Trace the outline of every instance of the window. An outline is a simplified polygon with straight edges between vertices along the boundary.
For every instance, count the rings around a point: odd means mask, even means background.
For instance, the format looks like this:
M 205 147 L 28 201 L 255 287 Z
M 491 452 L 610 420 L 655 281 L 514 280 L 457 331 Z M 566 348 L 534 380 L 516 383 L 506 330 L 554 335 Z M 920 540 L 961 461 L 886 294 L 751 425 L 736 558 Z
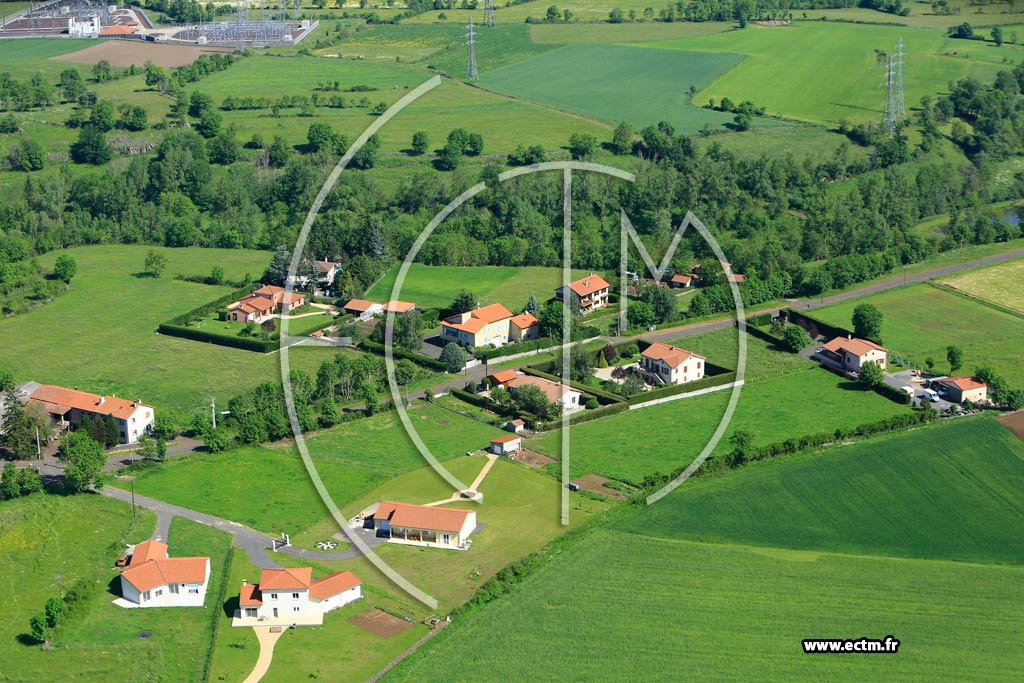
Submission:
M 292 599 L 299 599 L 299 593 L 292 593 Z
M 199 594 L 199 589 L 197 588 L 189 588 L 188 592 L 191 594 Z
M 156 590 L 155 592 L 155 596 L 158 597 L 162 595 L 164 591 L 160 590 Z
M 170 584 L 168 588 L 169 588 L 169 592 L 172 594 L 178 594 L 179 592 L 179 586 L 176 584 Z
M 293 608 L 293 612 L 296 613 L 300 612 L 300 607 L 298 606 L 294 606 Z
M 276 593 L 272 593 L 270 597 L 271 597 L 272 600 L 277 600 L 277 595 Z
M 141 596 L 143 601 L 149 600 L 151 596 L 151 595 L 150 591 L 145 591 Z

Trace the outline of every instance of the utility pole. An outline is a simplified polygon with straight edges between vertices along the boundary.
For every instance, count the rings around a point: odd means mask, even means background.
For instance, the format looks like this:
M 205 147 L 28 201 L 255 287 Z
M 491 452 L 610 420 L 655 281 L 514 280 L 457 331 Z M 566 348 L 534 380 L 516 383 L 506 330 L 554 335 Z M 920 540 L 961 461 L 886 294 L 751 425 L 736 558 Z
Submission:
M 215 404 L 215 397 L 211 394 L 211 412 L 212 428 L 215 430 L 217 427 L 216 411 Z
M 904 101 L 902 64 L 903 66 L 903 46 L 902 35 L 898 38 L 894 77 L 894 107 L 896 116 L 901 117 L 906 115 Z
M 486 0 L 485 5 L 485 26 L 494 26 L 496 22 L 494 8 L 493 4 L 493 0 Z
M 35 429 L 37 449 L 37 459 L 42 459 L 41 447 L 40 440 L 39 430 L 38 425 Z
M 136 514 L 136 507 L 134 489 L 134 480 L 131 480 L 130 483 L 131 490 L 132 510 L 132 517 L 134 523 Z
M 472 18 L 470 18 L 467 35 L 469 51 L 466 73 L 467 80 L 472 81 L 478 80 L 478 72 L 475 54 L 475 33 Z

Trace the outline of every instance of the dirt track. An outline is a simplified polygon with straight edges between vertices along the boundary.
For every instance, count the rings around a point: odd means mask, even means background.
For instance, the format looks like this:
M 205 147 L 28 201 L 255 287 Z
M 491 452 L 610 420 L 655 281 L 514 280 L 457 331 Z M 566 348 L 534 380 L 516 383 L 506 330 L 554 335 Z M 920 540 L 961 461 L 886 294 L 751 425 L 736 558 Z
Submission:
M 191 63 L 201 54 L 224 52 L 231 52 L 231 49 L 181 45 L 167 45 L 131 40 L 111 40 L 74 52 L 49 58 L 54 60 L 88 64 L 95 64 L 102 60 L 106 60 L 114 66 L 123 67 L 134 65 L 141 67 L 147 60 L 157 66 L 166 67 L 176 67 Z

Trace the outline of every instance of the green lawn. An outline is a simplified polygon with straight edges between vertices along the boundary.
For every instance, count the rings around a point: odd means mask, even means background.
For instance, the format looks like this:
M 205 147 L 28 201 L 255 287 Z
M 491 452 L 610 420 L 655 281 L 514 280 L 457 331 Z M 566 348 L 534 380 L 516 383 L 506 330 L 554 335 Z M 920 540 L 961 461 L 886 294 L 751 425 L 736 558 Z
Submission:
M 159 250 L 169 258 L 166 272 L 162 278 L 137 277 L 150 246 L 107 245 L 69 249 L 79 266 L 70 291 L 52 302 L 26 314 L 0 320 L 0 348 L 4 349 L 0 362 L 14 373 L 18 382 L 31 380 L 77 387 L 87 391 L 137 397 L 161 410 L 183 413 L 208 404 L 211 392 L 223 401 L 263 381 L 280 379 L 279 357 L 155 334 L 158 324 L 230 292 L 232 288 L 197 284 L 172 279 L 176 273 L 207 273 L 216 264 L 224 268 L 227 279 L 240 279 L 247 273 L 260 274 L 270 259 L 268 252 L 190 248 Z M 292 366 L 315 373 L 316 368 L 332 351 L 301 347 L 290 350 Z M 49 268 L 60 252 L 51 252 L 38 259 Z
M 135 492 L 235 521 L 271 534 L 300 532 L 328 514 L 320 500 L 295 449 L 289 445 L 270 448 L 243 447 L 216 454 L 200 454 L 182 457 L 140 475 L 135 481 Z M 349 504 L 359 496 L 399 475 L 422 467 L 425 463 L 401 426 L 395 412 L 352 422 L 310 436 L 307 442 L 318 471 L 339 507 Z M 490 439 L 503 432 L 495 428 L 430 405 L 418 404 L 410 412 L 411 419 L 421 437 L 439 460 L 447 460 L 471 450 L 486 447 Z M 224 472 L 238 472 L 239 476 L 219 476 Z M 273 481 L 273 486 L 265 487 L 257 482 Z M 127 483 L 114 482 L 114 486 L 126 487 Z
M 1024 259 L 1022 259 L 972 271 L 942 280 L 947 284 L 974 296 L 1018 312 L 1024 315 Z
M 806 372 L 810 366 L 806 360 L 795 354 L 780 350 L 760 339 L 747 335 L 747 365 L 744 379 L 749 384 L 797 372 Z M 674 340 L 668 343 L 704 356 L 712 363 L 729 368 L 737 368 L 738 340 L 738 330 L 732 327 Z
M 749 27 L 745 30 L 683 40 L 646 43 L 651 47 L 749 56 L 712 83 L 698 93 L 694 101 L 701 104 L 713 99 L 750 100 L 774 113 L 798 119 L 832 124 L 842 120 L 857 122 L 879 119 L 884 101 L 884 66 L 880 65 L 875 50 L 887 53 L 894 50 L 899 36 L 905 41 L 904 87 L 907 107 L 916 106 L 922 96 L 945 92 L 949 82 L 969 76 L 991 80 L 998 68 L 996 64 L 978 59 L 942 56 L 949 48 L 942 32 L 937 30 L 821 22 L 801 22 L 789 27 Z M 954 41 L 957 51 L 971 48 L 970 41 Z M 1006 50 L 1017 61 L 1022 55 Z
M 624 120 L 639 128 L 664 120 L 671 122 L 680 132 L 695 133 L 707 123 L 716 126 L 732 121 L 733 115 L 692 106 L 687 101 L 689 87 L 703 88 L 741 61 L 740 55 L 684 52 L 634 47 L 578 44 L 563 47 L 519 63 L 484 74 L 480 82 L 486 88 L 549 105 L 615 124 Z
M 55 79 L 63 69 L 76 68 L 84 72 L 89 68 L 87 65 L 75 64 L 54 60 L 48 58 L 84 49 L 103 41 L 91 39 L 59 40 L 47 38 L 28 38 L 30 39 L 7 40 L 0 41 L 0 62 L 3 71 L 10 73 L 13 78 L 26 79 L 40 72 Z M 10 14 L 23 8 L 17 5 L 27 5 L 27 3 L 8 3 L 3 3 L 5 13 Z
M 1024 338 L 1024 319 L 926 284 L 917 284 L 811 311 L 811 315 L 833 324 L 849 327 L 853 309 L 862 302 L 872 303 L 883 312 L 882 341 L 887 348 L 922 368 L 927 356 L 935 359 L 937 372 L 947 372 L 946 347 L 952 344 L 960 346 L 964 351 L 964 371 L 968 373 L 983 365 L 992 365 L 1013 385 L 1024 385 L 1024 346 L 1019 341 Z
M 734 29 L 736 24 L 729 22 L 645 22 L 616 24 L 604 23 L 535 24 L 530 26 L 531 40 L 537 44 L 555 44 L 559 45 L 577 43 L 620 44 L 640 43 L 661 40 L 679 39 L 710 35 Z
M 421 308 L 447 308 L 461 290 L 465 289 L 475 294 L 482 305 L 501 303 L 514 312 L 523 310 L 532 292 L 540 302 L 553 296 L 556 288 L 561 285 L 562 273 L 561 268 L 484 266 L 480 267 L 464 267 L 430 266 L 414 263 L 410 267 L 399 295 L 400 300 L 414 302 Z M 389 301 L 400 266 L 395 266 L 367 292 L 366 298 L 378 301 Z M 572 271 L 574 277 L 585 277 L 588 271 L 576 269 Z

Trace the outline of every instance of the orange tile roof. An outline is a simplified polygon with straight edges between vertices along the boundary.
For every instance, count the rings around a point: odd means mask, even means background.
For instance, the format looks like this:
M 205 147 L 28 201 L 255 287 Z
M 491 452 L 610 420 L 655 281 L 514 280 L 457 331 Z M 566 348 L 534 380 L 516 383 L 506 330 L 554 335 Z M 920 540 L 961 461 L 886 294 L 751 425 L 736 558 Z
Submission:
M 940 383 L 954 385 L 962 391 L 977 389 L 986 387 L 985 384 L 976 380 L 972 377 L 968 377 L 947 378 Z
M 304 301 L 305 297 L 305 294 L 297 292 L 284 292 L 282 295 L 282 301 L 290 304 L 296 301 Z
M 512 317 L 509 321 L 521 330 L 527 329 L 539 323 L 537 318 L 527 311 L 523 313 Z
M 491 439 L 490 443 L 495 444 L 502 444 L 511 442 L 517 440 L 521 440 L 522 437 L 518 435 L 507 435 Z
M 322 330 L 316 330 L 310 334 L 310 336 L 316 338 L 320 338 L 324 336 L 324 331 Z
M 510 421 L 510 424 L 517 426 L 525 426 L 525 421 L 521 419 L 515 419 Z
M 592 274 L 586 277 L 569 284 L 570 289 L 581 297 L 585 296 L 609 287 L 609 283 L 604 280 L 601 276 Z
M 361 584 L 361 582 L 351 571 L 344 571 L 342 572 L 336 572 L 314 582 L 310 588 L 309 595 L 312 599 L 322 600 L 343 592 Z
M 472 311 L 452 316 L 442 322 L 442 325 L 475 334 L 489 324 L 511 317 L 513 313 L 500 303 L 495 303 Z
M 372 301 L 359 299 L 353 299 L 344 304 L 344 309 L 349 310 L 354 310 L 360 312 L 365 312 L 378 303 Z
M 250 312 L 247 308 L 254 312 L 258 312 L 262 313 L 274 309 L 276 305 L 274 301 L 265 297 L 252 295 L 239 301 L 237 307 Z
M 130 566 L 122 571 L 121 576 L 139 591 L 143 592 L 169 584 L 182 583 L 201 584 L 205 581 L 209 558 L 205 557 L 163 558 L 153 559 L 137 564 L 134 554 Z
M 308 567 L 301 568 L 267 569 L 262 570 L 259 584 L 261 592 L 271 590 L 306 589 L 310 588 L 312 581 L 312 569 Z
M 149 561 L 168 557 L 168 545 L 158 541 L 152 540 L 148 540 L 138 544 L 133 549 L 129 566 L 140 565 Z
M 518 376 L 516 371 L 512 369 L 505 369 L 489 375 L 490 379 L 499 384 L 503 384 L 514 380 Z
M 99 35 L 126 35 L 135 33 L 135 29 L 133 27 L 126 25 L 116 25 L 103 28 L 99 33 Z
M 731 280 L 736 283 L 742 283 L 746 281 L 746 276 L 742 274 L 731 274 Z
M 431 507 L 393 502 L 381 502 L 373 515 L 375 519 L 388 519 L 392 525 L 404 527 L 441 531 L 456 532 L 460 531 L 467 518 L 473 511 L 450 508 Z
M 268 285 L 263 285 L 258 289 L 254 291 L 253 295 L 268 295 L 273 296 L 278 295 L 284 292 L 284 288 L 278 286 Z
M 823 348 L 834 353 L 843 350 L 850 352 L 859 358 L 863 356 L 872 350 L 879 350 L 887 353 L 887 349 L 875 343 L 868 340 L 857 338 L 851 338 L 837 337 L 823 345 Z
M 678 274 L 671 277 L 671 282 L 676 282 L 684 284 L 688 284 L 694 279 L 692 275 L 686 275 Z
M 101 396 L 85 392 L 52 385 L 41 385 L 31 394 L 30 399 L 48 406 L 53 405 L 57 411 L 67 407 L 74 408 L 87 412 L 105 415 L 110 414 L 119 419 L 128 419 L 140 407 L 146 407 L 152 410 L 151 406 L 112 396 Z
M 562 400 L 569 393 L 575 391 L 569 386 L 559 384 L 548 379 L 529 375 L 523 375 L 516 378 L 514 388 L 519 389 L 525 386 L 536 386 L 542 391 L 549 402 L 552 403 Z
M 262 595 L 258 584 L 245 584 L 240 587 L 239 601 L 240 607 L 253 607 L 262 605 Z
M 383 305 L 383 311 L 386 312 L 394 311 L 396 313 L 404 313 L 410 311 L 416 307 L 414 303 L 393 300 Z
M 688 359 L 692 357 L 704 359 L 704 357 L 676 347 L 659 342 L 654 342 L 642 352 L 641 356 L 654 360 L 662 360 L 670 367 L 674 369 L 685 363 Z

